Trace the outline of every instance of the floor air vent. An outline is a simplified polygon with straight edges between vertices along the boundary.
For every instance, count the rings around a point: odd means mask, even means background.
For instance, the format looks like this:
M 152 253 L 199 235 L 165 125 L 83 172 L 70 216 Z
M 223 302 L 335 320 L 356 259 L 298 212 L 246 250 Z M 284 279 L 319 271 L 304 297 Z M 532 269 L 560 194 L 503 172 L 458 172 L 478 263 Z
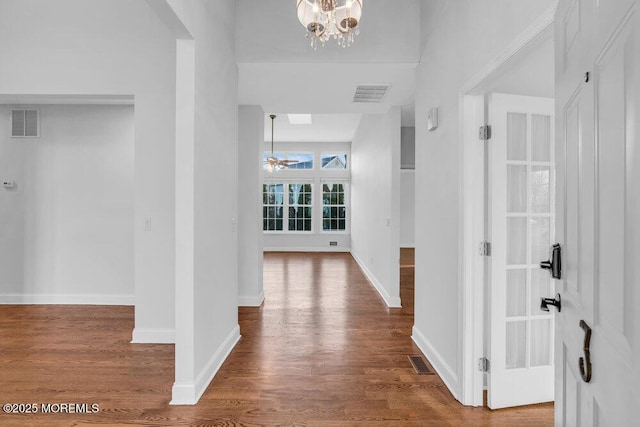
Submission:
M 417 374 L 434 374 L 434 372 L 430 369 L 425 360 L 422 356 L 408 356 L 409 359 Z

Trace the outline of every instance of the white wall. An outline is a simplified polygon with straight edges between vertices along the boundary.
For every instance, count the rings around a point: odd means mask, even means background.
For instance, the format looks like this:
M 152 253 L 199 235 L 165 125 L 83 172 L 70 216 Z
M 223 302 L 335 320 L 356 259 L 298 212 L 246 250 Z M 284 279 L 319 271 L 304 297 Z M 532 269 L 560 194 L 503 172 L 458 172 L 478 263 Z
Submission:
M 351 193 L 352 213 L 351 246 L 353 255 L 365 273 L 389 306 L 400 307 L 399 282 L 400 214 L 400 107 L 392 107 L 387 114 L 378 114 L 364 115 L 352 141 L 352 176 Z
M 4 172 L 2 180 L 14 180 L 17 184 L 15 190 L 0 190 L 0 234 L 10 238 L 0 240 L 0 290 L 0 301 L 4 303 L 47 303 L 134 304 L 134 243 L 133 239 L 134 217 L 134 106 L 41 105 L 28 107 L 40 109 L 41 138 L 11 139 L 9 126 L 10 106 L 0 106 L 0 169 Z
M 239 106 L 239 119 L 238 150 L 240 154 L 238 165 L 238 182 L 239 188 L 238 211 L 238 268 L 239 306 L 260 306 L 264 300 L 263 283 L 263 234 L 261 218 L 262 214 L 262 163 L 264 132 L 264 112 L 260 106 Z
M 432 363 L 456 398 L 461 399 L 461 346 L 459 261 L 461 256 L 460 237 L 460 178 L 459 162 L 461 139 L 459 132 L 459 91 L 464 84 L 498 54 L 532 22 L 553 4 L 553 0 L 526 0 L 515 2 L 507 0 L 468 0 L 455 2 L 441 0 L 422 3 L 422 60 L 416 72 L 416 181 L 421 184 L 416 189 L 416 211 L 421 213 L 416 223 L 415 318 L 413 338 Z M 426 132 L 426 112 L 433 107 L 439 107 L 439 128 L 433 132 Z
M 81 95 L 135 95 L 135 258 L 136 317 L 134 337 L 136 341 L 172 341 L 174 324 L 174 164 L 175 106 L 175 40 L 143 0 L 61 0 L 53 2 L 45 0 L 26 0 L 22 1 L 0 0 L 0 94 Z M 144 218 L 151 218 L 152 230 L 144 231 Z
M 178 81 L 176 96 L 179 102 L 176 112 L 179 142 L 176 148 L 176 198 L 189 205 L 179 207 L 176 241 L 185 250 L 176 261 L 176 375 L 173 390 L 173 404 L 195 404 L 239 339 L 238 308 L 238 108 L 237 96 L 238 72 L 235 60 L 235 0 L 212 2 L 205 0 L 194 1 L 174 0 L 169 3 L 194 40 L 179 40 L 177 61 Z
M 347 219 L 347 232 L 322 232 L 322 184 L 323 180 L 334 178 L 340 180 L 349 179 L 351 167 L 351 143 L 347 142 L 274 142 L 274 152 L 289 152 L 310 153 L 314 154 L 315 163 L 313 170 L 304 170 L 288 169 L 272 172 L 264 171 L 262 174 L 263 182 L 290 182 L 301 176 L 303 180 L 313 179 L 313 196 L 314 202 L 312 214 L 312 225 L 313 231 L 308 233 L 292 233 L 266 232 L 263 239 L 265 251 L 295 251 L 348 252 L 351 247 L 350 227 L 351 223 Z M 322 155 L 329 153 L 348 153 L 348 170 L 323 170 L 318 166 Z M 265 141 L 263 147 L 260 166 L 262 169 L 262 157 L 263 153 L 271 151 L 271 139 Z M 347 186 L 347 193 L 345 197 L 349 198 L 350 186 Z M 331 241 L 337 242 L 337 246 L 330 246 Z M 348 213 L 352 207 L 347 207 Z
M 415 245 L 415 170 L 401 170 L 400 179 L 400 246 L 404 248 L 413 248 Z
M 495 75 L 488 78 L 474 90 L 473 94 L 480 94 L 493 92 L 527 96 L 535 96 L 549 98 L 554 98 L 555 94 L 555 60 L 554 55 L 555 44 L 552 30 L 549 36 L 542 41 L 534 42 L 531 48 L 515 56 L 502 66 L 500 71 L 494 73 Z
M 19 139 L 10 139 L 10 107 L 0 106 L 0 181 L 15 181 L 16 188 L 7 189 L 0 187 L 0 288 L 4 295 L 0 301 L 7 302 L 12 298 L 8 295 L 23 293 L 24 284 L 25 210 L 25 197 L 24 190 L 26 171 L 25 172 L 26 144 L 20 144 L 25 140 Z

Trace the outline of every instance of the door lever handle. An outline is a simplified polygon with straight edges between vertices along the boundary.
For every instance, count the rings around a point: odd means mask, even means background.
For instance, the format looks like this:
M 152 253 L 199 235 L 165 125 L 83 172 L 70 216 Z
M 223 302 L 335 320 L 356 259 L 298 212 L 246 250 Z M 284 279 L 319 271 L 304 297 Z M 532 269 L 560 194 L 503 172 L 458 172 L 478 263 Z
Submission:
M 551 260 L 540 262 L 540 268 L 549 270 L 552 277 L 556 279 L 561 279 L 561 248 L 560 244 L 555 243 L 552 247 L 551 254 Z
M 592 366 L 590 358 L 590 341 L 592 330 L 584 320 L 580 320 L 580 326 L 585 333 L 583 346 L 584 356 L 579 358 L 579 367 L 582 378 L 584 382 L 590 382 L 592 374 Z
M 541 302 L 540 309 L 543 311 L 549 312 L 549 305 L 555 306 L 557 308 L 558 312 L 561 312 L 561 297 L 559 293 L 558 293 L 556 297 L 556 299 L 548 298 L 541 298 Z

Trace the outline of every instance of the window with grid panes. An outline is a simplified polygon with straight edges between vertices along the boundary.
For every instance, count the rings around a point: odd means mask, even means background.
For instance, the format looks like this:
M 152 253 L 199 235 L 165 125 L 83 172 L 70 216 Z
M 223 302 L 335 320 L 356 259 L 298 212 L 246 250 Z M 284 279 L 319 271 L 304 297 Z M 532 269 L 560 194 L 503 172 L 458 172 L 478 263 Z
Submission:
M 347 154 L 341 153 L 343 154 L 322 154 L 321 159 L 322 169 L 343 169 L 341 170 L 347 169 L 348 164 L 347 163 Z
M 263 231 L 282 231 L 284 222 L 284 184 L 280 183 L 265 183 L 263 186 Z
M 342 231 L 346 230 L 346 214 L 345 191 L 345 183 L 323 183 L 323 231 Z
M 312 231 L 312 184 L 307 183 L 303 184 L 293 183 L 288 184 L 289 189 L 288 222 L 288 231 Z

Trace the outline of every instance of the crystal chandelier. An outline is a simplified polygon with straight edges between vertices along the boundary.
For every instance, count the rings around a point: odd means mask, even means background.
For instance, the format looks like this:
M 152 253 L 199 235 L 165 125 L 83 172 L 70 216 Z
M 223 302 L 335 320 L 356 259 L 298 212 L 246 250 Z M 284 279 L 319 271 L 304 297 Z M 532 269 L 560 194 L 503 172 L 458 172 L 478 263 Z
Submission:
M 306 37 L 310 39 L 311 45 L 315 50 L 320 42 L 323 47 L 328 39 L 332 38 L 337 40 L 338 44 L 343 47 L 350 46 L 353 42 L 355 37 L 359 32 L 359 24 L 362 12 L 362 4 L 363 0 L 297 0 L 297 12 L 298 18 L 302 25 L 307 29 L 307 33 Z

